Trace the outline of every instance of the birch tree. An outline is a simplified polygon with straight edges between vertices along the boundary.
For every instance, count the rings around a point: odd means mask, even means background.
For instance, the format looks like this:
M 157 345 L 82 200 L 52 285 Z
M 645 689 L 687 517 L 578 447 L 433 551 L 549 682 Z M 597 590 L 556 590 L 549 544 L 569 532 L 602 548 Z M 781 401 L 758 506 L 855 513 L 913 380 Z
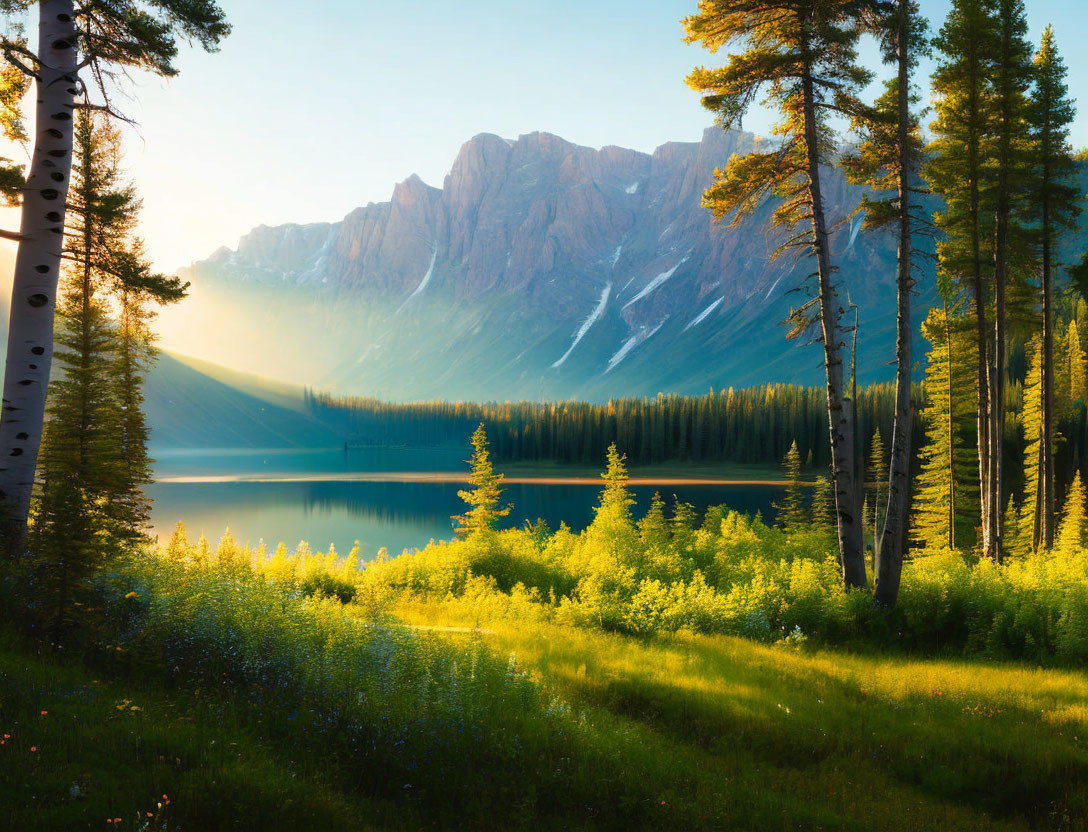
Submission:
M 870 80 L 871 74 L 857 64 L 856 47 L 860 31 L 860 18 L 869 5 L 839 0 L 700 0 L 699 13 L 684 20 L 687 42 L 701 44 L 712 53 L 735 44 L 744 50 L 729 56 L 723 68 L 696 68 L 686 80 L 726 129 L 736 126 L 765 89 L 768 100 L 784 117 L 773 129 L 776 140 L 765 150 L 731 158 L 725 171 L 715 171 L 715 182 L 704 194 L 704 204 L 719 218 L 731 217 L 734 225 L 752 215 L 768 196 L 777 199 L 770 224 L 785 230 L 788 236 L 775 254 L 797 249 L 815 261 L 816 296 L 793 315 L 796 334 L 818 324 L 823 345 L 837 535 L 844 583 L 848 587 L 864 587 L 867 583 L 854 407 L 846 391 L 842 356 L 847 332 L 842 320 L 846 304 L 839 294 L 830 248 L 830 228 L 823 197 L 821 167 L 835 162 L 834 134 L 829 122 L 833 115 L 854 118 L 862 109 L 856 93 Z
M 53 328 L 63 244 L 69 179 L 72 165 L 74 115 L 79 109 L 98 110 L 117 116 L 111 99 L 126 71 L 138 70 L 165 77 L 174 76 L 179 37 L 212 52 L 230 31 L 223 12 L 213 0 L 0 0 L 0 11 L 15 15 L 37 7 L 37 47 L 32 50 L 16 24 L 0 37 L 0 47 L 9 72 L 14 68 L 33 84 L 35 105 L 30 165 L 22 191 L 20 229 L 2 235 L 18 241 L 11 305 L 0 430 L 0 535 L 9 556 L 18 556 L 24 549 L 35 468 L 41 440 L 53 349 Z

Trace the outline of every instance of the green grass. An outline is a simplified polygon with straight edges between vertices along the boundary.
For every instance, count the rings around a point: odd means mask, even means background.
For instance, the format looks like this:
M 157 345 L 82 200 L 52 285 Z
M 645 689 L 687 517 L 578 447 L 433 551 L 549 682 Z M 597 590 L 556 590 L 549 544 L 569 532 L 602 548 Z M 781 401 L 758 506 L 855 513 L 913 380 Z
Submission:
M 480 641 L 501 660 L 512 653 L 541 689 L 542 699 L 560 701 L 578 730 L 560 745 L 538 745 L 518 767 L 474 772 L 486 780 L 508 783 L 503 828 L 835 830 L 1084 829 L 1088 810 L 1088 678 L 1083 672 L 971 661 L 924 660 L 759 644 L 731 637 L 683 635 L 642 639 L 544 623 L 498 621 L 475 633 L 426 633 L 437 650 L 445 640 L 454 654 L 464 653 L 465 640 Z M 212 692 L 165 684 L 160 673 L 132 674 L 123 661 L 90 669 L 6 639 L 0 645 L 0 759 L 0 828 L 46 830 L 95 829 L 312 829 L 489 828 L 483 814 L 462 825 L 456 815 L 429 817 L 409 797 L 395 798 L 362 773 L 333 738 L 324 743 L 269 728 L 251 698 L 227 686 Z M 456 608 L 439 602 L 401 602 L 396 613 L 414 626 L 473 626 Z M 543 805 L 532 796 L 533 772 L 563 768 L 568 805 Z
M 682 635 L 650 640 L 535 623 L 487 622 L 487 641 L 497 651 L 511 652 L 569 701 L 591 709 L 605 739 L 622 735 L 664 783 L 672 773 L 696 769 L 708 829 L 719 816 L 740 828 L 896 830 L 967 829 L 1085 829 L 1088 809 L 1088 678 L 1084 673 L 969 661 L 936 661 L 762 645 L 738 638 Z M 402 604 L 397 612 L 413 624 L 431 626 L 472 625 L 440 603 Z
M 401 824 L 397 807 L 331 788 L 321 757 L 299 758 L 256 737 L 230 697 L 200 695 L 127 680 L 118 681 L 5 638 L 0 651 L 0 828 L 15 830 L 65 830 L 88 829 L 157 830 L 281 829 L 366 830 Z

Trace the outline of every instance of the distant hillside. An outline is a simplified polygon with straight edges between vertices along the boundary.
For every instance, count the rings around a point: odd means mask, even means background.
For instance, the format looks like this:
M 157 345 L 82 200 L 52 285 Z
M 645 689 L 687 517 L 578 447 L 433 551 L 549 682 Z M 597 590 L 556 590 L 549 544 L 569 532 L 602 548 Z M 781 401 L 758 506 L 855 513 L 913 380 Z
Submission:
M 151 441 L 152 448 L 206 448 L 251 447 L 257 448 L 334 447 L 343 442 L 343 437 L 303 411 L 301 389 L 226 370 L 215 365 L 164 352 L 147 380 L 145 407 L 152 430 Z

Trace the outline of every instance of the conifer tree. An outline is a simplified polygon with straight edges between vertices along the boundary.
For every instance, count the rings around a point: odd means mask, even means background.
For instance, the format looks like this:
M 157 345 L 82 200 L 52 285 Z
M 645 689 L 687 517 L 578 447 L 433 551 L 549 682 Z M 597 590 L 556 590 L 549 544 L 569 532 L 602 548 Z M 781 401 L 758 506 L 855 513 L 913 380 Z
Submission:
M 182 521 L 178 521 L 165 550 L 167 555 L 174 560 L 180 561 L 187 557 L 190 545 L 188 539 L 186 527 Z
M 811 508 L 812 522 L 813 528 L 823 531 L 835 531 L 835 497 L 831 478 L 825 474 L 817 476 L 815 483 Z
M 119 134 L 97 114 L 81 112 L 76 115 L 74 177 L 69 191 L 67 220 L 69 228 L 63 255 L 68 262 L 65 290 L 58 313 L 57 359 L 65 373 L 52 384 L 48 400 L 48 417 L 39 458 L 40 484 L 33 516 L 38 546 L 32 561 L 35 574 L 51 571 L 67 583 L 85 581 L 111 551 L 145 540 L 150 505 L 141 488 L 151 480 L 140 389 L 142 378 L 132 360 L 131 314 L 125 298 L 138 292 L 166 303 L 184 296 L 185 286 L 176 279 L 153 274 L 139 257 L 139 246 L 130 239 L 140 204 L 132 187 L 119 181 Z M 109 307 L 121 292 L 122 321 L 119 328 L 109 317 Z M 64 586 L 60 595 L 77 604 L 70 586 Z M 77 532 L 86 535 L 82 540 L 70 539 Z M 63 627 L 57 626 L 53 635 L 59 639 Z M 76 512 L 81 518 L 61 516 Z
M 992 130 L 990 102 L 992 62 L 996 46 L 996 27 L 986 0 L 954 0 L 948 18 L 933 42 L 939 60 L 931 80 L 937 118 L 932 127 L 936 138 L 930 146 L 925 174 L 932 189 L 943 198 L 944 207 L 935 217 L 944 236 L 938 245 L 939 269 L 944 277 L 965 287 L 973 302 L 973 317 L 976 329 L 976 425 L 983 555 L 998 559 L 998 517 L 1002 506 L 994 500 L 992 459 L 993 409 L 998 402 L 992 370 L 987 307 L 993 280 L 992 257 L 993 224 L 983 197 L 987 194 L 986 145 Z
M 1054 523 L 1054 457 L 1051 443 L 1054 429 L 1054 387 L 1053 280 L 1055 247 L 1062 233 L 1074 227 L 1079 208 L 1080 193 L 1071 180 L 1074 172 L 1073 155 L 1070 145 L 1070 128 L 1075 112 L 1065 81 L 1065 64 L 1054 43 L 1053 27 L 1047 26 L 1035 59 L 1035 88 L 1029 104 L 1028 117 L 1035 159 L 1033 183 L 1033 202 L 1038 210 L 1041 266 L 1040 285 L 1042 300 L 1042 366 L 1041 373 L 1042 425 L 1040 505 L 1040 526 L 1041 546 L 1049 548 L 1053 545 Z
M 114 397 L 119 409 L 118 430 L 115 437 L 115 452 L 120 462 L 116 486 L 110 498 L 115 535 L 119 541 L 135 542 L 143 538 L 149 525 L 151 502 L 142 489 L 152 481 L 152 463 L 147 447 L 150 435 L 143 406 L 144 400 L 143 387 L 147 373 L 156 360 L 155 336 L 150 325 L 155 315 L 154 307 L 178 302 L 185 297 L 188 285 L 177 278 L 154 273 L 145 258 L 140 240 L 130 241 L 113 258 L 115 268 L 109 282 L 119 313 L 119 320 L 115 328 Z
M 1044 494 L 1043 473 L 1045 463 L 1044 444 L 1052 446 L 1044 437 L 1045 432 L 1042 376 L 1043 368 L 1043 335 L 1036 333 L 1027 344 L 1028 360 L 1028 370 L 1023 389 L 1022 423 L 1025 443 L 1023 469 L 1025 483 L 1019 524 L 1023 549 L 1034 551 L 1041 547 L 1049 548 L 1043 535 Z M 1011 533 L 1007 526 L 1006 533 Z
M 65 227 L 73 147 L 73 114 L 78 110 L 113 111 L 110 84 L 130 68 L 165 77 L 176 75 L 177 37 L 195 42 L 211 52 L 230 30 L 215 0 L 101 0 L 77 5 L 73 0 L 38 0 L 38 49 L 33 52 L 22 38 L 16 17 L 7 17 L 5 34 L 0 34 L 0 51 L 9 70 L 12 66 L 34 82 L 36 104 L 32 156 L 22 197 L 20 231 L 3 235 L 18 240 L 10 316 L 3 396 L 5 407 L 0 426 L 0 535 L 10 557 L 23 554 L 38 454 L 42 435 L 53 348 L 53 326 L 62 256 L 57 236 Z M 2 0 L 0 11 L 21 12 L 36 4 L 31 0 Z M 95 89 L 101 100 L 92 104 L 87 94 Z
M 625 462 L 626 456 L 619 453 L 615 443 L 608 447 L 606 461 L 606 471 L 600 475 L 605 482 L 596 511 L 598 514 L 606 510 L 612 510 L 630 517 L 630 508 L 635 502 L 634 497 L 628 488 L 629 477 Z
M 777 507 L 779 524 L 788 530 L 797 530 L 805 524 L 806 517 L 803 501 L 801 460 L 796 440 L 794 440 L 783 461 L 784 472 L 787 482 L 784 499 L 781 505 Z
M 715 112 L 724 128 L 736 126 L 764 87 L 784 119 L 773 128 L 779 140 L 774 148 L 731 159 L 725 172 L 715 171 L 715 183 L 706 191 L 704 202 L 718 218 L 731 217 L 734 225 L 753 213 L 768 194 L 779 198 L 770 223 L 788 233 L 777 253 L 796 247 L 815 258 L 816 296 L 792 316 L 798 334 L 819 321 L 827 382 L 827 404 L 836 509 L 836 522 L 844 585 L 857 588 L 866 584 L 856 430 L 852 420 L 856 403 L 849 402 L 843 370 L 843 351 L 846 334 L 831 258 L 830 231 L 822 190 L 821 165 L 832 164 L 835 152 L 830 115 L 854 116 L 863 110 L 856 92 L 870 80 L 870 74 L 856 63 L 856 46 L 865 3 L 835 0 L 700 0 L 699 13 L 684 20 L 687 42 L 698 42 L 712 52 L 736 44 L 746 51 L 730 55 L 724 68 L 696 68 L 687 79 L 690 86 L 703 93 L 703 105 Z
M 1019 218 L 1027 215 L 1029 168 L 1028 106 L 1027 95 L 1033 77 L 1032 52 L 1027 37 L 1027 24 L 1023 0 L 992 0 L 995 40 L 990 83 L 991 137 L 985 146 L 994 175 L 989 179 L 990 191 L 983 199 L 992 207 L 994 222 L 993 271 L 994 330 L 990 369 L 992 404 L 990 411 L 989 492 L 987 498 L 996 508 L 1004 505 L 1004 458 L 1006 353 L 1007 349 L 1007 319 L 1006 298 L 1015 274 L 1014 262 L 1025 247 L 1027 230 Z M 1002 522 L 997 522 L 991 556 L 1000 558 L 1002 551 Z
M 1055 357 L 1054 388 L 1054 412 L 1059 417 L 1073 413 L 1079 400 L 1083 404 L 1088 396 L 1088 391 L 1086 379 L 1085 353 L 1081 345 L 1080 332 L 1074 320 L 1070 322 L 1063 335 L 1059 325 L 1057 335 L 1057 353 Z
M 842 163 L 851 182 L 871 186 L 879 195 L 863 197 L 860 209 L 866 214 L 863 229 L 891 229 L 898 237 L 897 291 L 896 398 L 886 505 L 881 507 L 879 486 L 875 514 L 882 519 L 873 536 L 875 589 L 874 596 L 878 604 L 890 606 L 896 602 L 907 532 L 910 464 L 914 415 L 911 399 L 913 347 L 911 300 L 914 284 L 914 235 L 917 224 L 926 221 L 921 204 L 912 198 L 921 191 L 919 176 L 922 158 L 922 140 L 916 108 L 920 99 L 911 79 L 920 55 L 928 53 L 927 25 L 914 0 L 896 0 L 878 5 L 872 27 L 881 42 L 883 61 L 896 66 L 896 73 L 872 109 L 856 118 L 854 127 L 862 132 L 864 139 L 855 154 L 846 157 Z M 870 471 L 870 481 L 877 481 Z
M 661 497 L 659 492 L 655 492 L 651 500 L 650 507 L 647 514 L 637 523 L 641 541 L 646 547 L 662 547 L 667 544 L 669 537 L 669 525 L 664 512 L 665 504 Z
M 1086 519 L 1085 490 L 1078 470 L 1066 496 L 1061 523 L 1058 532 L 1057 551 L 1067 556 L 1071 556 L 1084 548 L 1085 538 Z
M 474 487 L 471 491 L 459 490 L 457 495 L 471 507 L 465 514 L 452 517 L 456 524 L 455 533 L 458 537 L 466 538 L 473 534 L 493 530 L 498 521 L 510 513 L 510 506 L 499 508 L 504 475 L 494 473 L 484 425 L 480 423 L 470 439 L 474 450 L 472 458 L 468 461 L 472 469 L 467 481 Z
M 1052 26 L 1048 26 L 1043 33 L 1041 45 L 1034 62 L 1034 87 L 1028 114 L 1034 158 L 1032 189 L 1034 205 L 1038 208 L 1041 264 L 1042 336 L 1041 387 L 1042 414 L 1040 458 L 1041 462 L 1039 536 L 1043 548 L 1053 547 L 1055 490 L 1053 448 L 1055 394 L 1054 389 L 1053 277 L 1056 244 L 1062 233 L 1074 227 L 1079 208 L 1080 193 L 1070 180 L 1074 169 L 1068 130 L 1076 112 L 1068 94 L 1065 65 L 1055 45 Z
M 885 475 L 887 463 L 887 452 L 878 426 L 872 436 L 866 468 L 866 481 L 874 486 L 872 507 L 866 518 L 866 524 L 872 533 L 874 556 L 879 561 L 881 550 L 881 538 L 886 502 L 881 498 L 886 496 L 887 482 Z
M 1025 507 L 1017 508 L 1014 497 L 1011 493 L 1007 502 L 1003 520 L 1005 539 L 1005 553 L 1012 555 L 1022 555 L 1028 553 L 1031 547 L 1029 538 L 1030 530 L 1023 525 L 1022 519 Z
M 922 327 L 923 337 L 931 344 L 924 383 L 925 399 L 921 417 L 927 440 L 920 452 L 921 465 L 915 488 L 912 538 L 923 546 L 931 548 L 964 547 L 971 544 L 970 534 L 977 522 L 977 484 L 977 472 L 972 476 L 973 437 L 972 416 L 975 412 L 971 366 L 976 346 L 965 327 L 971 322 L 957 319 L 944 308 L 933 307 Z

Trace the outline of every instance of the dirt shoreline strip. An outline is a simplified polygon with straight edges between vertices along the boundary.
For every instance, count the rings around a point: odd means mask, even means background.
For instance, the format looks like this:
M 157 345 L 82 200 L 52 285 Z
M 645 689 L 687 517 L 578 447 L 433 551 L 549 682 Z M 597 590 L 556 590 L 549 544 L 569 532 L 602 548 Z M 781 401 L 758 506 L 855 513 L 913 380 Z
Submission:
M 164 476 L 156 479 L 156 483 L 187 484 L 239 483 L 371 482 L 446 483 L 458 484 L 467 482 L 467 473 L 453 472 L 357 472 L 353 473 L 327 473 L 308 475 L 287 474 L 197 475 Z M 630 486 L 643 486 L 756 485 L 785 487 L 791 483 L 787 480 L 698 477 L 636 477 L 629 479 Z M 602 486 L 602 479 L 598 476 L 506 476 L 505 484 L 572 485 Z

